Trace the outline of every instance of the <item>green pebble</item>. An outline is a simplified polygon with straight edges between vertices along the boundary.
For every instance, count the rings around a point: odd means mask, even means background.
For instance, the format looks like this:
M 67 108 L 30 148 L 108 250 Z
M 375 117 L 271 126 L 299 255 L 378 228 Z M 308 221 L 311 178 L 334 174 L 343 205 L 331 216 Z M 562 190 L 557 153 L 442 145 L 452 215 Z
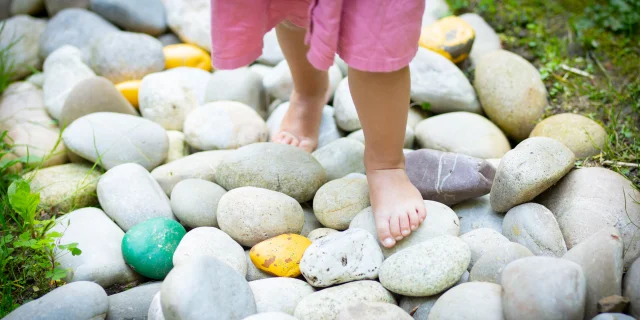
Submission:
M 169 272 L 173 267 L 173 255 L 178 245 L 186 232 L 184 228 L 181 224 L 174 220 L 166 218 L 152 218 L 136 225 L 127 231 L 122 241 L 122 252 L 125 262 L 138 273 L 146 277 L 158 280 L 162 280 Z

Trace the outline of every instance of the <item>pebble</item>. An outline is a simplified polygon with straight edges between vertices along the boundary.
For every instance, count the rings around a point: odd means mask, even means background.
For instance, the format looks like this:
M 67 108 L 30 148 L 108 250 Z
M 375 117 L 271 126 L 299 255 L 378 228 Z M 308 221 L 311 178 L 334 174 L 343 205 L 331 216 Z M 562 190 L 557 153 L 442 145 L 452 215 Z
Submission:
M 635 318 L 625 314 L 619 313 L 602 313 L 591 319 L 592 320 L 635 320 Z
M 502 301 L 501 297 L 502 287 L 497 284 L 485 282 L 467 282 L 454 287 L 443 294 L 435 303 L 430 311 L 428 319 L 456 320 L 461 319 L 494 320 L 500 320 L 504 319 L 502 312 Z
M 10 14 L 11 16 L 24 15 L 35 15 L 42 12 L 45 9 L 44 4 L 44 0 L 24 0 L 20 1 L 11 1 Z
M 377 279 L 379 270 L 384 260 L 384 256 L 373 235 L 363 229 L 354 228 L 346 231 L 330 234 L 312 243 L 305 252 L 300 263 L 300 269 L 307 282 L 315 287 L 325 287 L 357 280 L 370 280 Z
M 460 236 L 460 239 L 468 245 L 471 251 L 471 261 L 468 270 L 471 270 L 475 263 L 479 259 L 486 253 L 495 250 L 500 246 L 509 243 L 509 240 L 504 236 L 495 230 L 487 228 L 479 228 L 466 233 Z
M 269 73 L 273 70 L 273 66 L 257 63 L 255 63 L 248 67 L 248 68 L 256 74 L 260 76 L 261 82 L 261 87 L 262 85 L 262 79 Z
M 387 289 L 395 293 L 407 296 L 428 296 L 440 293 L 457 282 L 468 268 L 471 257 L 471 252 L 468 245 L 455 236 L 443 235 L 425 241 L 405 249 L 387 258 L 382 265 L 379 276 L 381 284 Z
M 409 110 L 407 122 L 407 126 L 408 126 L 415 131 L 416 126 L 423 120 L 425 120 L 429 115 L 427 112 L 420 107 L 411 107 Z
M 227 192 L 222 187 L 210 181 L 199 179 L 185 179 L 176 184 L 171 193 L 170 202 L 172 211 L 182 224 L 192 228 L 203 227 L 218 227 L 216 215 L 219 199 Z
M 271 66 L 275 66 L 280 62 L 284 60 L 284 56 L 279 44 L 276 33 L 275 28 L 274 28 L 264 34 L 263 40 L 263 44 L 262 55 L 256 60 L 259 62 Z
M 11 61 L 13 67 L 11 76 L 9 80 L 14 80 L 21 79 L 31 74 L 33 69 L 41 69 L 43 60 L 39 55 L 39 40 L 47 24 L 45 20 L 35 18 L 25 15 L 17 15 L 3 21 L 3 36 L 0 40 L 0 47 L 3 48 L 3 52 L 7 61 Z M 14 4 L 22 1 L 13 1 Z M 7 47 L 12 44 L 10 48 Z
M 547 104 L 547 92 L 538 70 L 526 60 L 514 53 L 503 50 L 497 50 L 483 55 L 476 62 L 474 84 L 478 97 L 487 116 L 511 138 L 519 141 L 528 138 L 537 121 L 542 115 Z M 528 106 L 526 109 L 521 106 Z
M 530 135 L 532 137 L 547 137 L 552 138 L 561 142 L 571 150 L 575 154 L 577 158 L 583 158 L 598 155 L 604 147 L 607 139 L 607 134 L 604 128 L 596 122 L 584 116 L 570 113 L 564 113 L 551 116 L 543 120 L 536 125 Z
M 186 43 L 180 43 L 179 38 L 175 44 L 164 45 L 163 50 L 165 58 L 165 68 L 169 69 L 181 67 L 188 67 L 200 69 L 210 72 L 212 68 L 211 58 L 208 52 L 194 45 Z
M 364 144 L 353 139 L 345 138 L 340 138 L 314 151 L 312 155 L 322 166 L 325 170 L 329 181 L 341 178 L 350 173 L 365 173 L 364 158 Z
M 250 251 L 250 259 L 257 268 L 268 273 L 278 277 L 288 277 L 293 278 L 301 275 L 300 266 L 300 262 L 306 249 L 311 245 L 311 241 L 305 237 L 298 234 L 285 233 L 263 241 L 253 246 Z
M 462 71 L 451 61 L 437 53 L 424 48 L 419 48 L 416 55 L 409 65 L 411 73 L 411 100 L 419 104 L 428 103 L 430 112 L 441 113 L 459 111 L 464 111 L 481 114 L 482 109 L 475 92 L 469 81 Z
M 109 80 L 103 77 L 91 77 L 77 83 L 71 90 L 67 96 L 61 110 L 59 122 L 61 127 L 66 127 L 77 119 L 85 115 L 98 112 L 112 112 L 133 115 L 137 117 L 138 113 Z
M 75 319 L 103 319 L 107 314 L 109 307 L 109 301 L 106 293 L 102 287 L 95 283 L 88 281 L 73 282 L 54 289 L 38 299 L 25 303 L 3 318 L 7 320 L 38 319 L 46 318 L 52 320 Z M 46 315 L 43 315 L 43 310 L 46 310 Z M 77 302 L 82 300 L 82 304 Z
M 433 306 L 439 298 L 446 292 L 452 288 L 461 284 L 468 282 L 469 276 L 469 272 L 465 271 L 460 280 L 451 287 L 438 294 L 425 297 L 415 297 L 401 296 L 399 301 L 399 305 L 405 312 L 409 313 L 413 312 L 413 318 L 419 320 L 426 320 Z
M 160 185 L 166 194 L 170 195 L 175 186 L 180 182 L 187 179 L 200 179 L 214 182 L 217 168 L 223 158 L 229 155 L 234 151 L 228 150 L 215 150 L 209 151 L 197 152 L 166 164 L 160 166 L 152 170 L 151 174 Z
M 115 284 L 125 284 L 138 279 L 138 275 L 124 262 L 120 246 L 125 233 L 101 210 L 89 207 L 76 210 L 66 214 L 57 219 L 57 222 L 50 232 L 58 232 L 64 234 L 60 239 L 60 244 L 78 243 L 77 248 L 81 250 L 81 254 L 75 256 L 67 252 L 63 254 L 57 249 L 58 255 L 57 260 L 62 268 L 71 270 L 64 280 L 68 282 L 85 281 L 91 281 L 106 288 Z
M 323 109 L 319 132 L 318 149 L 344 136 L 343 132 L 337 127 L 334 116 L 336 110 L 332 107 L 327 105 Z M 278 105 L 274 111 L 270 115 L 266 123 L 269 130 L 269 136 L 274 137 L 280 130 L 282 121 L 289 107 L 289 102 L 285 102 Z
M 211 9 L 209 0 L 193 0 L 189 1 L 177 0 L 164 0 L 163 3 L 166 9 L 166 17 L 168 26 L 183 42 L 194 44 L 207 51 L 211 51 L 211 38 L 210 15 Z
M 226 264 L 213 257 L 204 256 L 195 258 L 189 263 L 175 267 L 164 280 L 161 291 L 161 302 L 163 313 L 167 320 L 174 319 L 191 319 L 195 320 L 215 318 L 233 320 L 240 320 L 257 313 L 253 294 L 247 281 L 238 273 Z
M 305 297 L 315 292 L 314 288 L 302 280 L 291 278 L 285 278 L 277 277 L 248 282 L 253 293 L 256 303 L 257 313 L 274 312 L 281 312 L 289 315 L 293 314 L 298 303 Z
M 315 242 L 331 234 L 339 232 L 339 231 L 334 229 L 328 228 L 319 228 L 312 231 L 308 234 L 308 239 L 309 239 L 313 242 Z
M 502 228 L 502 234 L 507 237 L 510 241 L 518 243 L 524 246 L 536 255 L 541 256 L 562 257 L 567 251 L 567 247 L 557 221 L 553 213 L 543 206 L 535 203 L 526 203 L 517 206 L 509 210 L 505 216 Z
M 148 219 L 153 218 L 162 217 L 170 219 L 174 219 L 169 199 L 155 180 L 142 166 L 134 163 L 127 163 L 115 167 L 107 171 L 100 179 L 97 186 L 97 192 L 99 201 L 101 206 L 107 215 L 117 223 L 125 232 L 134 226 Z
M 459 153 L 482 159 L 499 158 L 503 157 L 511 148 L 510 144 L 506 137 L 498 127 L 486 118 L 480 115 L 468 112 L 452 112 L 431 117 L 420 122 L 416 128 L 416 136 L 418 144 L 421 148 L 432 149 L 449 152 Z
M 185 136 L 183 132 L 172 130 L 167 130 L 167 134 L 169 142 L 168 154 L 163 164 L 171 162 L 184 157 L 189 154 L 189 148 L 185 141 Z
M 326 172 L 317 160 L 308 153 L 294 146 L 272 143 L 256 143 L 240 148 L 222 160 L 217 169 L 216 176 L 216 182 L 227 190 L 248 186 L 267 189 L 283 193 L 302 203 L 313 199 L 314 194 L 327 180 Z
M 76 164 L 65 164 L 42 169 L 28 173 L 25 178 L 29 180 L 32 192 L 36 192 L 40 194 L 40 205 L 48 210 L 65 213 L 77 208 L 89 207 L 99 203 L 96 194 L 96 190 L 98 181 L 101 175 L 99 171 L 91 168 L 91 166 Z
M 496 172 L 491 191 L 491 204 L 493 209 L 498 212 L 506 212 L 517 205 L 525 203 L 530 201 L 557 182 L 574 167 L 575 155 L 565 146 L 556 140 L 544 137 L 533 137 L 521 142 L 503 157 Z
M 154 296 L 149 307 L 147 314 L 147 320 L 165 320 L 165 318 L 162 310 L 161 301 L 161 292 L 157 292 Z
M 581 267 L 574 262 L 554 257 L 542 257 L 536 256 L 523 258 L 512 262 L 505 267 L 501 275 L 503 315 L 505 319 L 520 319 L 525 320 L 532 319 L 583 319 L 585 307 L 586 291 L 586 280 Z
M 116 32 L 120 30 L 98 15 L 85 9 L 75 8 L 70 8 L 61 11 L 50 19 L 46 27 L 39 40 L 40 48 L 40 57 L 44 59 L 59 48 L 69 44 L 81 50 L 85 59 L 89 57 L 89 46 L 95 40 L 111 32 Z
M 438 53 L 454 63 L 461 63 L 468 57 L 475 39 L 475 34 L 473 28 L 464 20 L 456 16 L 448 16 L 440 19 L 431 24 L 422 28 L 419 40 L 419 46 Z
M 637 258 L 630 266 L 624 278 L 623 285 L 623 296 L 630 298 L 630 315 L 640 319 L 640 258 Z
M 415 137 L 414 131 L 411 126 L 407 125 L 405 133 L 403 147 L 406 148 L 413 148 Z M 365 144 L 365 138 L 364 131 L 361 129 L 348 134 L 347 138 L 348 138 L 357 140 L 364 144 Z
M 250 256 L 250 252 L 249 250 L 245 250 L 245 256 L 247 263 L 247 271 L 246 280 L 250 282 L 252 281 L 264 279 L 271 278 L 274 276 L 272 275 L 267 273 L 257 268 L 251 260 Z
M 363 301 L 343 308 L 337 316 L 335 320 L 367 320 L 371 319 L 386 320 L 412 320 L 413 318 L 403 310 L 394 304 L 383 302 L 365 302 Z
M 335 56 L 334 62 L 339 68 L 343 76 L 343 77 L 347 77 L 348 73 L 348 66 L 346 62 L 337 54 Z
M 501 49 L 501 41 L 499 37 L 493 29 L 480 15 L 473 13 L 466 13 L 458 16 L 473 27 L 475 34 L 475 39 L 470 54 L 469 58 L 474 65 L 484 54 Z
M 344 77 L 340 82 L 335 93 L 334 102 L 335 116 L 337 125 L 342 129 L 348 132 L 352 132 L 362 128 L 355 105 L 350 92 L 348 78 Z
M 132 80 L 116 84 L 115 87 L 130 104 L 137 109 L 139 106 L 139 98 L 138 100 L 140 86 L 142 81 L 140 80 Z
M 623 244 L 620 233 L 615 227 L 606 227 L 575 246 L 562 257 L 563 258 L 574 262 L 581 266 L 586 279 L 586 301 L 585 318 L 590 318 L 595 317 L 598 313 L 598 301 L 603 298 L 614 295 L 622 295 L 622 279 L 624 266 L 623 257 Z
M 633 199 L 640 199 L 640 191 L 635 190 L 630 181 L 623 176 L 609 169 L 592 167 L 573 170 L 558 183 L 535 200 L 551 210 L 555 215 L 569 250 L 574 246 L 606 227 L 615 227 L 620 230 L 624 245 L 624 256 L 625 268 L 629 267 L 634 260 L 640 257 L 640 244 L 637 240 L 637 223 L 640 219 L 640 205 Z
M 203 256 L 211 256 L 228 265 L 244 277 L 247 275 L 247 263 L 243 248 L 224 232 L 219 229 L 212 227 L 198 227 L 187 232 L 178 245 L 173 254 L 173 265 L 177 266 L 191 262 L 192 259 Z
M 311 205 L 307 203 L 308 204 L 301 204 L 303 209 L 304 217 L 304 223 L 303 228 L 300 235 L 306 237 L 314 230 L 319 228 L 323 228 L 323 226 L 318 220 L 314 213 Z
M 463 201 L 488 194 L 492 186 L 495 170 L 487 161 L 461 154 L 428 149 L 421 149 L 408 153 L 405 158 L 406 172 L 411 182 L 421 192 L 423 199 L 436 201 L 448 205 L 453 205 Z
M 175 44 L 180 44 L 183 42 L 176 35 L 170 32 L 156 37 L 160 40 L 163 45 L 163 46 L 167 46 Z M 199 48 L 198 46 L 199 50 L 203 50 Z
M 489 228 L 501 233 L 503 223 L 504 215 L 494 211 L 491 207 L 490 202 L 490 195 L 487 195 L 480 197 L 467 200 L 455 205 L 451 207 L 455 212 L 459 219 L 460 225 L 460 234 L 464 234 L 470 231 L 481 228 Z
M 262 241 L 284 233 L 294 233 L 299 234 L 304 224 L 304 215 L 300 204 L 290 196 L 271 190 L 253 187 L 241 187 L 229 191 L 223 195 L 218 204 L 217 217 L 220 229 L 228 234 L 236 241 L 242 245 L 250 247 Z
M 508 243 L 504 243 L 492 250 L 486 251 L 476 262 L 471 270 L 469 280 L 474 281 L 487 282 L 499 284 L 501 273 L 505 266 L 515 260 L 535 255 L 529 249 L 517 243 L 510 242 Z
M 109 301 L 109 309 L 107 315 L 106 320 L 133 319 L 146 319 L 152 301 L 155 295 L 159 293 L 162 283 L 160 282 L 152 282 L 129 289 L 120 293 L 114 294 L 108 297 Z
M 222 101 L 236 101 L 247 105 L 256 111 L 262 118 L 266 118 L 267 114 L 267 98 L 266 93 L 262 85 L 262 77 L 247 66 L 232 70 L 217 70 L 211 77 L 207 85 L 207 90 L 205 98 L 205 102 Z
M 324 226 L 338 230 L 344 230 L 348 228 L 353 218 L 361 211 L 371 206 L 369 198 L 369 191 L 366 179 L 358 178 L 348 178 L 344 177 L 327 183 L 320 188 L 313 199 L 313 212 L 320 223 Z
M 362 280 L 336 286 L 319 291 L 309 295 L 302 299 L 295 308 L 294 316 L 300 320 L 312 320 L 335 319 L 343 308 L 359 302 L 382 302 L 396 304 L 394 297 L 380 283 L 370 280 Z
M 184 122 L 184 131 L 186 140 L 189 145 L 200 150 L 236 149 L 251 144 L 259 142 L 266 142 L 268 135 L 268 130 L 265 122 L 255 110 L 248 106 L 240 102 L 230 101 L 218 101 L 208 103 L 198 107 L 187 115 Z
M 263 78 L 263 85 L 267 93 L 274 98 L 284 101 L 288 101 L 293 90 L 293 81 L 290 69 L 286 60 L 282 60 L 276 65 L 272 71 Z M 338 66 L 335 64 L 328 69 L 329 84 L 329 90 L 331 91 L 331 95 L 336 92 L 338 85 L 342 79 L 342 74 Z
M 387 248 L 382 246 L 377 234 L 372 208 L 368 207 L 357 214 L 350 223 L 350 228 L 361 228 L 367 230 L 376 238 L 386 259 L 387 258 L 400 251 L 439 236 L 444 235 L 458 236 L 460 223 L 455 212 L 445 205 L 436 201 L 425 200 L 424 203 L 427 214 L 424 222 L 408 236 L 399 241 L 391 248 Z
M 140 1 L 114 0 L 90 0 L 90 9 L 116 25 L 128 31 L 144 33 L 154 36 L 159 35 L 166 31 L 167 27 L 165 8 L 161 0 L 144 0 Z
M 151 36 L 145 34 L 129 32 L 114 32 L 102 36 L 91 44 L 91 53 L 90 66 L 97 74 L 101 75 L 115 83 L 118 83 L 131 80 L 139 80 L 148 74 L 163 71 L 165 63 L 162 48 L 160 41 Z
M 26 78 L 25 81 L 28 82 L 41 89 L 44 83 L 45 76 L 44 73 L 40 72 L 39 72 L 31 75 Z
M 75 86 L 84 80 L 95 76 L 95 73 L 82 61 L 82 53 L 75 47 L 64 45 L 49 55 L 45 61 L 43 67 L 45 78 L 43 85 L 44 99 L 44 103 L 47 108 L 48 113 L 55 119 L 59 120 L 65 101 L 72 90 Z
M 44 0 L 45 6 L 49 15 L 49 16 L 53 17 L 59 12 L 65 9 L 70 8 L 77 8 L 88 9 L 90 0 Z
M 265 312 L 263 313 L 259 313 L 245 318 L 242 320 L 298 320 L 298 319 L 288 314 L 281 312 Z

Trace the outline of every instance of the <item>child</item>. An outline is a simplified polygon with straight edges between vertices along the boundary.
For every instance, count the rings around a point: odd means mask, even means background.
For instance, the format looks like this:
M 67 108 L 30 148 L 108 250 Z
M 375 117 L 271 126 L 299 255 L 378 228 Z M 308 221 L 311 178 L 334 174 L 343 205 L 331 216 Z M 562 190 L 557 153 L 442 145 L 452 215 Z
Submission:
M 275 26 L 279 43 L 292 73 L 294 89 L 290 99 L 290 106 L 284 118 L 279 133 L 272 137 L 273 142 L 287 144 L 312 152 L 317 146 L 322 109 L 327 101 L 329 85 L 327 69 L 333 64 L 336 52 L 349 66 L 348 77 L 350 90 L 365 136 L 365 166 L 378 236 L 385 247 L 392 247 L 425 220 L 426 212 L 421 194 L 410 182 L 404 170 L 403 144 L 410 99 L 410 77 L 408 65 L 417 52 L 425 0 L 211 0 L 212 56 L 214 67 L 218 69 L 233 69 L 248 65 L 262 54 L 263 35 Z

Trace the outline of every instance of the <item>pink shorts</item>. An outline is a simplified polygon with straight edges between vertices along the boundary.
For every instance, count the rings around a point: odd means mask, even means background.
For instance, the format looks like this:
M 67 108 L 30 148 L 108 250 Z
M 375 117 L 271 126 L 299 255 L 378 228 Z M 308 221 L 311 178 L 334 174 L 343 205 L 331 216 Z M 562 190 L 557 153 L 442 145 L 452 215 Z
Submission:
M 307 30 L 305 43 L 311 47 L 306 56 L 311 64 L 318 69 L 327 70 L 334 62 L 336 53 L 351 67 L 362 71 L 377 72 L 392 72 L 407 66 L 417 52 L 425 0 L 211 0 L 211 12 L 212 64 L 217 69 L 234 69 L 248 65 L 257 59 L 262 54 L 264 34 L 286 19 Z

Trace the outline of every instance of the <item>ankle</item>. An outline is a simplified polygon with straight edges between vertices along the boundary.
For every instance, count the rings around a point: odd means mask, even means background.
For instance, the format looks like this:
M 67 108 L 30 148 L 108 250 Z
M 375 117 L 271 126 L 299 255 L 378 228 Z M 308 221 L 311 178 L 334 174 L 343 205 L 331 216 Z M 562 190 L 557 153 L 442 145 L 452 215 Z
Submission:
M 369 152 L 365 149 L 364 163 L 367 172 L 382 170 L 387 170 L 398 169 L 405 170 L 405 161 L 404 154 L 401 149 L 398 153 L 388 152 L 380 154 L 376 154 L 375 152 Z

